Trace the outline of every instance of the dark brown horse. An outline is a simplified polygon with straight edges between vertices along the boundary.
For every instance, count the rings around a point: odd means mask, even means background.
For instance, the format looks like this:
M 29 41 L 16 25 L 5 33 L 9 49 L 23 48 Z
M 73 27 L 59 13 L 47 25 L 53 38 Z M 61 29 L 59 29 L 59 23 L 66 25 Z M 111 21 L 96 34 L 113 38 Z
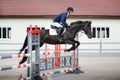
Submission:
M 78 21 L 71 23 L 70 26 L 69 25 L 66 29 L 66 32 L 63 33 L 62 38 L 63 40 L 60 42 L 58 38 L 60 36 L 56 35 L 51 35 L 49 34 L 49 30 L 45 29 L 42 29 L 40 35 L 40 46 L 41 48 L 44 43 L 52 44 L 56 45 L 54 44 L 70 44 L 73 46 L 71 48 L 63 50 L 66 51 L 71 51 L 76 49 L 80 44 L 80 42 L 75 40 L 74 39 L 76 35 L 76 33 L 77 33 L 82 30 L 84 31 L 84 33 L 89 37 L 87 38 L 92 38 L 91 27 L 91 22 L 89 21 Z M 27 53 L 27 49 L 26 49 L 24 48 L 28 47 L 27 46 L 27 36 L 24 42 L 23 46 L 19 53 L 19 54 L 24 50 L 25 49 L 25 51 L 25 53 Z M 21 64 L 25 62 L 27 58 L 28 57 L 24 57 L 20 63 L 18 64 Z M 35 50 L 35 46 L 32 46 L 32 50 Z

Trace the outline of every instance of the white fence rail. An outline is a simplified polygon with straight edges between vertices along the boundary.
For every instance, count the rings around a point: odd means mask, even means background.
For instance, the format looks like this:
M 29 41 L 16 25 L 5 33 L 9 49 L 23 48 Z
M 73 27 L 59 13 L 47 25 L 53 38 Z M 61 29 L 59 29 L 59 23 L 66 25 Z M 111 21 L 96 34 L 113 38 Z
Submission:
M 120 42 L 102 42 L 102 40 L 99 41 L 101 42 L 95 42 L 81 43 L 81 45 L 79 47 L 79 52 L 84 53 L 114 53 L 112 52 L 116 53 L 120 53 Z
M 82 53 L 120 53 L 120 42 L 104 42 L 101 40 L 98 42 L 81 42 L 80 46 L 79 47 L 79 52 Z M 18 53 L 23 44 L 24 43 L 0 43 L 0 54 L 3 53 L 3 54 L 6 53 Z M 43 47 L 42 50 L 44 50 Z

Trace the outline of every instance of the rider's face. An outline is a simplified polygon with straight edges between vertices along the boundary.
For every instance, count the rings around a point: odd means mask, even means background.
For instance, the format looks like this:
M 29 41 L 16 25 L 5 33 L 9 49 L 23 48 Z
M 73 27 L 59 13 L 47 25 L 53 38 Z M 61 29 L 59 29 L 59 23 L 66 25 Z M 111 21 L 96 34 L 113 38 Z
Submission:
M 73 11 L 69 11 L 68 14 L 68 15 L 72 15 L 73 13 Z

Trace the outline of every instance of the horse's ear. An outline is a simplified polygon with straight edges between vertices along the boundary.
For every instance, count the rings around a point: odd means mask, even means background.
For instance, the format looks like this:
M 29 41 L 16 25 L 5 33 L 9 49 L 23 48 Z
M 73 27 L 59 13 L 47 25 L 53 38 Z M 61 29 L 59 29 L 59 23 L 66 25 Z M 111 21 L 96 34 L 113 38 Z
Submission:
M 43 30 L 46 28 L 44 27 L 40 28 Z
M 89 21 L 89 25 L 90 24 L 93 22 Z
M 89 27 L 89 24 L 90 26 L 92 22 L 90 21 L 85 21 Z

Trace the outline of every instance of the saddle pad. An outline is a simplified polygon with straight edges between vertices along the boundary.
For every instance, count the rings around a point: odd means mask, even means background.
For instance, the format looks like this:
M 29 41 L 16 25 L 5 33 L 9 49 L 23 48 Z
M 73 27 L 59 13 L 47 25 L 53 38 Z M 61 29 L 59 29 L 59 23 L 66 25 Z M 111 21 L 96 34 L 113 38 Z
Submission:
M 57 33 L 55 29 L 49 29 L 49 34 L 52 35 L 57 35 Z
M 49 34 L 52 35 L 58 35 L 55 29 L 49 29 Z M 66 28 L 65 28 L 62 34 L 66 31 Z

